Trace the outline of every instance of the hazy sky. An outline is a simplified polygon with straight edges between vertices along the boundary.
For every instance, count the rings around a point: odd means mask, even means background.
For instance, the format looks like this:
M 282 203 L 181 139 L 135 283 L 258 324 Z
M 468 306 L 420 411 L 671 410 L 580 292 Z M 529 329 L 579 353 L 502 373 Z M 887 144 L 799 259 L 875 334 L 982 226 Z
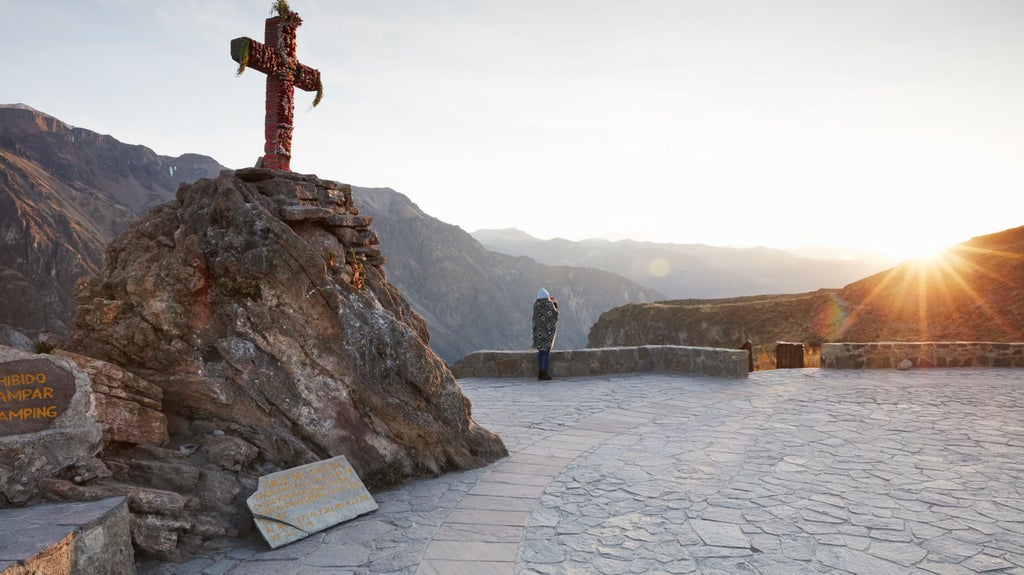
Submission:
M 321 71 L 325 87 L 324 102 L 311 110 L 313 94 L 297 92 L 292 169 L 361 186 L 389 186 L 407 195 L 429 214 L 467 229 L 515 227 L 540 237 L 607 237 L 719 245 L 894 250 L 900 256 L 1024 224 L 1024 0 L 290 0 L 305 22 L 298 32 L 299 60 Z M 228 43 L 239 35 L 261 40 L 271 0 L 0 0 L 1 103 L 24 103 L 66 121 L 169 156 L 197 151 L 233 168 L 253 165 L 262 148 L 264 75 L 250 69 L 237 78 Z

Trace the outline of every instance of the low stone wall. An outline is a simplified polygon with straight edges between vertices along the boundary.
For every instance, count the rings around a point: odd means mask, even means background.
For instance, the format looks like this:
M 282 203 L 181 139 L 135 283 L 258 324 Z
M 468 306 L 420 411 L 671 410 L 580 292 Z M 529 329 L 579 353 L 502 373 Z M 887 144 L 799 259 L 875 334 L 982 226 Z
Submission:
M 129 515 L 125 497 L 119 497 L 98 501 L 39 505 L 39 506 L 0 510 L 0 575 L 66 574 L 71 575 L 130 575 L 136 573 L 129 524 Z
M 551 353 L 551 374 L 555 377 L 590 376 L 642 372 L 659 372 L 696 374 L 730 378 L 744 378 L 748 376 L 748 351 L 701 347 L 667 346 L 615 347 L 557 351 Z M 537 352 L 533 350 L 515 351 L 480 351 L 472 353 L 457 361 L 451 368 L 457 378 L 482 377 L 537 377 Z
M 837 369 L 877 369 L 898 368 L 903 360 L 909 360 L 911 367 L 1024 367 L 1024 343 L 962 342 L 873 342 L 869 343 L 829 343 L 821 345 L 821 367 Z

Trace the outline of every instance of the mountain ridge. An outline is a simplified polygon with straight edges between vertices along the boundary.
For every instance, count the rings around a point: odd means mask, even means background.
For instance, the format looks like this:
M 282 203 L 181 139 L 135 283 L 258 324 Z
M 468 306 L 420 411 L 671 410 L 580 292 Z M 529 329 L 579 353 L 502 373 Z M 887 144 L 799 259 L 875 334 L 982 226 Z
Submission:
M 33 334 L 48 331 L 67 336 L 76 304 L 70 292 L 78 278 L 96 273 L 102 260 L 102 250 L 113 238 L 152 207 L 173 198 L 178 184 L 195 175 L 213 175 L 223 167 L 204 155 L 188 154 L 174 158 L 162 156 L 143 146 L 123 144 L 113 137 L 70 126 L 54 117 L 22 104 L 0 106 L 0 248 L 0 285 L 7 299 L 0 309 L 0 322 Z
M 562 238 L 542 240 L 514 228 L 495 230 L 477 230 L 471 234 L 488 248 L 507 254 L 531 257 L 540 263 L 589 267 L 617 273 L 647 287 L 660 291 L 672 299 L 737 297 L 746 295 L 801 292 L 826 287 L 839 287 L 885 268 L 885 263 L 870 261 L 805 258 L 782 250 L 760 246 L 749 248 L 734 248 L 695 244 L 664 243 L 626 239 L 621 240 L 589 239 L 575 241 Z

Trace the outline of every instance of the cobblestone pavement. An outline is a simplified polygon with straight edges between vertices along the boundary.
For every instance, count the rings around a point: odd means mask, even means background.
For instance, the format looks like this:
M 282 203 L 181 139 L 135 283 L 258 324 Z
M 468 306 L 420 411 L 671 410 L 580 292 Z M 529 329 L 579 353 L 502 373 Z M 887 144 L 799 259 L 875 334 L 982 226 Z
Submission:
M 253 538 L 230 549 L 181 564 L 143 564 L 140 574 L 321 574 L 585 574 L 668 573 L 794 575 L 826 573 L 952 575 L 987 573 L 1024 575 L 1024 370 L 968 369 L 845 371 L 808 369 L 756 372 L 747 381 L 654 374 L 553 380 L 466 379 L 460 382 L 473 403 L 474 418 L 503 437 L 512 455 L 486 468 L 409 482 L 394 491 L 375 494 L 380 510 L 272 552 Z

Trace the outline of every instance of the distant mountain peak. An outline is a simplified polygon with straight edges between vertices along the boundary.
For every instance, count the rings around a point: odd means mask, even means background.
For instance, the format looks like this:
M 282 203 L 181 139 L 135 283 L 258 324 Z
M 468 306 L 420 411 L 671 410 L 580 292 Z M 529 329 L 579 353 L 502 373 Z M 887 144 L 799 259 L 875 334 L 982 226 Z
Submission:
M 0 104 L 0 108 L 17 109 L 21 109 L 30 111 L 47 116 L 53 117 L 49 115 L 23 103 L 17 103 L 13 104 Z
M 470 233 L 474 238 L 485 244 L 490 241 L 519 242 L 528 242 L 543 241 L 517 228 L 511 227 L 510 228 L 492 229 L 481 229 Z

